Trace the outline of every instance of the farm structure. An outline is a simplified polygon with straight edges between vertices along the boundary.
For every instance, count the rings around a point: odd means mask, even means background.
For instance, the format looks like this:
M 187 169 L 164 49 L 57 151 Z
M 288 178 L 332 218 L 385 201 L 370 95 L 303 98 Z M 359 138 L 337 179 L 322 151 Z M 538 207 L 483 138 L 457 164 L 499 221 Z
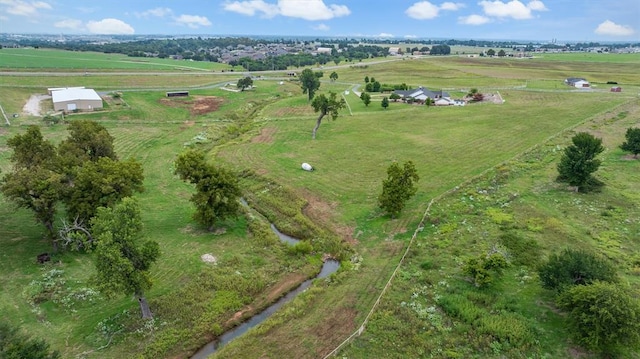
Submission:
M 616 87 L 611 87 L 610 91 L 613 92 L 622 92 L 622 88 L 618 86 L 614 86 Z
M 47 90 L 50 97 L 52 95 L 54 91 L 68 90 L 77 89 L 85 89 L 85 87 L 83 86 L 81 87 L 67 87 L 49 88 Z
M 169 97 L 185 97 L 189 96 L 189 91 L 172 91 L 170 92 L 166 92 L 166 96 Z
M 589 88 L 590 84 L 586 79 L 582 78 L 568 78 L 563 82 L 567 85 L 578 88 Z
M 79 110 L 90 111 L 103 108 L 103 104 L 102 99 L 95 90 L 82 88 L 67 88 L 69 89 L 53 90 L 51 94 L 55 112 L 56 111 L 72 111 Z
M 422 86 L 416 89 L 402 90 L 395 90 L 394 93 L 400 96 L 404 99 L 410 98 L 416 101 L 424 102 L 428 97 L 432 100 L 445 99 L 449 99 L 450 97 L 449 93 L 442 91 L 432 91 Z

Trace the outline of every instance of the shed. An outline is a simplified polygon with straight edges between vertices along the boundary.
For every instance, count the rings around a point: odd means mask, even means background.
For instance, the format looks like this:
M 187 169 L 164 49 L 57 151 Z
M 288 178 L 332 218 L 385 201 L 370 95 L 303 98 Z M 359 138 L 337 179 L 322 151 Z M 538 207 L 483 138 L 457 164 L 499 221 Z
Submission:
M 171 92 L 166 92 L 166 96 L 169 97 L 185 97 L 189 96 L 189 91 L 169 91 Z
M 89 110 L 102 109 L 103 105 L 102 99 L 95 90 L 91 89 L 77 88 L 68 88 L 70 89 L 56 90 L 52 91 L 52 99 L 55 111 L 60 111 Z
M 613 92 L 622 92 L 622 88 L 618 86 L 614 86 L 616 87 L 611 87 L 610 91 Z

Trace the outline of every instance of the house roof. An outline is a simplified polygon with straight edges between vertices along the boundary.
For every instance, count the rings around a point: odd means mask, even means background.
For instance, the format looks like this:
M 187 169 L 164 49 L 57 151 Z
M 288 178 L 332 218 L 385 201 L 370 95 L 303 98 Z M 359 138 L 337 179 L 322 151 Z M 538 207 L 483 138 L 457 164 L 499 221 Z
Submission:
M 578 78 L 570 77 L 565 80 L 565 82 L 570 83 L 575 83 L 581 81 L 589 82 L 586 79 L 582 78 Z
M 428 88 L 420 87 L 416 89 L 404 90 L 396 90 L 393 92 L 403 97 L 409 97 L 420 100 L 424 100 L 428 97 L 434 99 L 441 97 L 450 97 L 449 93 L 442 91 L 433 91 L 426 89 Z
M 54 103 L 70 101 L 81 100 L 102 100 L 95 90 L 91 89 L 77 88 L 69 88 L 71 89 L 58 90 L 52 92 L 52 99 Z

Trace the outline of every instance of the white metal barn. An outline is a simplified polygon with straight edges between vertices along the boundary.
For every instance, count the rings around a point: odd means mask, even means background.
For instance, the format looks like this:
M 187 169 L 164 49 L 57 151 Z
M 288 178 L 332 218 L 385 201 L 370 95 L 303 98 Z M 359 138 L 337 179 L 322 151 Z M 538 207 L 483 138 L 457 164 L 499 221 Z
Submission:
M 91 89 L 77 88 L 71 88 L 54 91 L 51 94 L 55 112 L 56 111 L 63 111 L 88 110 L 103 109 L 103 104 L 102 99 L 95 90 Z

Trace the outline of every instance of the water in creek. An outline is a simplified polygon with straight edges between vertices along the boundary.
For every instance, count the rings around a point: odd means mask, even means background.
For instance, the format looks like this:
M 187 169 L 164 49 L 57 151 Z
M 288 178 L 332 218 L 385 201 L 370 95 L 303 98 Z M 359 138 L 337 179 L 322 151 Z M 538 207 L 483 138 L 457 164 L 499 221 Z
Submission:
M 214 341 L 209 343 L 203 347 L 190 358 L 193 359 L 204 359 L 216 352 L 217 349 L 244 333 L 251 328 L 261 323 L 272 315 L 282 306 L 296 297 L 300 293 L 309 287 L 312 283 L 313 279 L 309 279 L 304 282 L 298 287 L 283 297 L 260 313 L 252 317 L 238 326 L 226 332 Z M 324 278 L 337 271 L 340 265 L 338 261 L 332 260 L 327 260 L 323 265 L 320 273 L 315 278 Z

